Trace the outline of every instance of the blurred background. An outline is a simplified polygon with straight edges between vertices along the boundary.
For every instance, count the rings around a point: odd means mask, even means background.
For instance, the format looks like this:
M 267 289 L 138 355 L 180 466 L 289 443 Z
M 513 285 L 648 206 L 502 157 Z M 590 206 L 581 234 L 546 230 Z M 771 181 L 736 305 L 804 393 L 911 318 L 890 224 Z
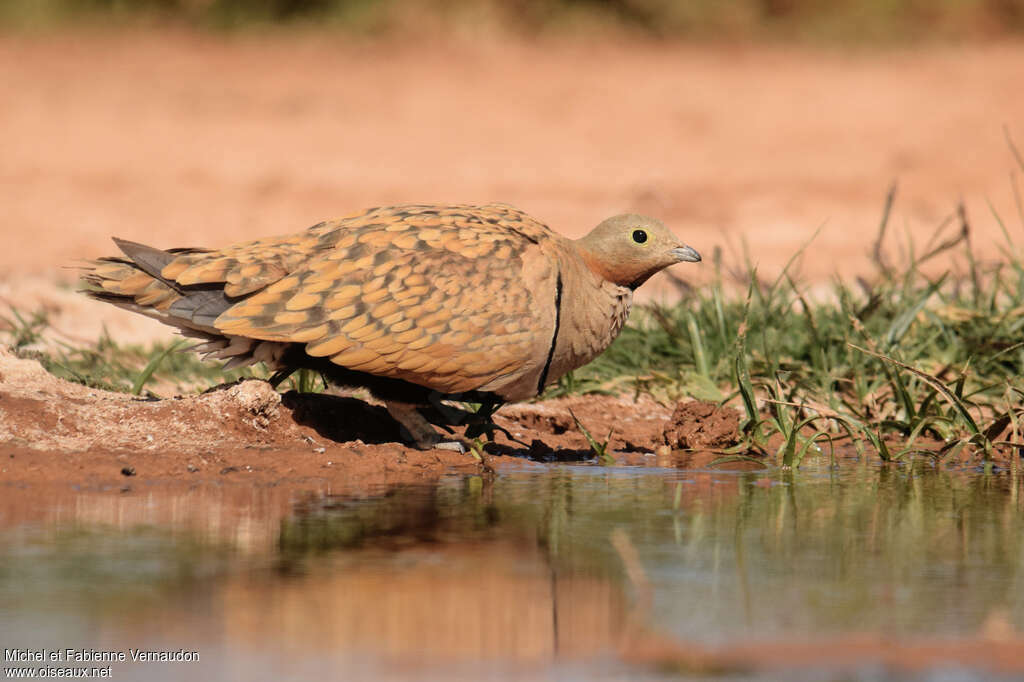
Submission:
M 610 215 L 634 210 L 659 217 L 706 258 L 658 276 L 641 290 L 645 298 L 667 299 L 722 274 L 739 289 L 748 262 L 773 279 L 792 261 L 802 292 L 824 296 L 831 277 L 873 276 L 879 253 L 924 253 L 969 225 L 969 254 L 993 262 L 1024 240 L 1024 0 L 417 0 L 0 0 L 0 325 L 43 311 L 48 332 L 68 348 L 114 347 L 173 338 L 167 327 L 76 294 L 76 263 L 116 252 L 111 235 L 163 247 L 219 245 L 297 230 L 369 206 L 411 202 L 507 202 L 576 238 Z M 277 470 L 297 478 L 289 458 L 338 472 L 291 486 L 254 483 L 214 454 L 152 456 L 181 478 L 179 487 L 150 486 L 154 474 L 119 457 L 108 471 L 122 483 L 99 491 L 7 485 L 0 496 L 0 639 L 20 645 L 201 648 L 202 666 L 128 669 L 131 678 L 273 679 L 417 677 L 419 659 L 434 656 L 446 665 L 435 679 L 474 679 L 507 665 L 506 679 L 638 679 L 618 661 L 692 663 L 694 676 L 791 652 L 777 642 L 809 642 L 803 657 L 818 661 L 815 638 L 877 633 L 877 645 L 828 655 L 861 662 L 849 679 L 906 679 L 874 662 L 930 636 L 938 662 L 957 641 L 986 645 L 960 658 L 1020 670 L 1023 615 L 1019 473 L 957 476 L 930 462 L 790 471 L 673 472 L 662 458 L 654 469 L 553 466 L 406 488 L 368 488 L 319 448 L 285 453 Z M 997 328 L 992 360 L 1014 349 L 1017 308 L 963 336 L 964 347 Z M 48 477 L 86 477 L 78 452 L 19 466 Z M 926 672 L 914 679 L 983 679 L 979 664 Z M 699 658 L 744 640 L 763 645 L 747 658 Z M 865 391 L 868 412 L 890 424 L 883 389 Z M 965 267 L 959 247 L 927 263 L 937 272 Z M 990 311 L 980 303 L 970 310 L 949 309 L 936 324 Z M 924 411 L 935 391 L 920 402 L 918 424 L 951 421 Z M 77 427 L 54 416 L 43 426 L 65 435 Z M 927 297 L 900 314 L 904 333 Z M 682 644 L 666 655 L 651 632 Z M 875 244 L 883 214 L 889 215 L 885 245 Z
M 719 251 L 725 269 L 749 260 L 771 276 L 819 231 L 797 265 L 810 284 L 871 271 L 874 241 L 887 191 L 898 182 L 886 248 L 924 248 L 940 226 L 955 232 L 957 202 L 964 200 L 975 255 L 995 259 L 1006 245 L 1000 220 L 1012 235 L 1024 230 L 1012 139 L 1024 145 L 1024 0 L 739 0 L 735 2 L 637 0 L 0 0 L 0 149 L 0 304 L 49 308 L 52 322 L 82 339 L 96 338 L 102 325 L 134 339 L 166 333 L 145 320 L 89 303 L 71 290 L 74 260 L 111 253 L 110 235 L 162 246 L 211 246 L 294 230 L 365 207 L 402 202 L 505 202 L 520 206 L 569 236 L 579 236 L 608 215 L 632 210 L 657 216 L 708 257 Z M 667 275 L 645 287 L 647 297 L 672 297 L 680 285 Z M 677 270 L 693 284 L 711 275 L 710 257 L 704 267 Z
M 641 38 L 726 39 L 787 39 L 856 41 L 983 38 L 1019 34 L 1024 30 L 1024 5 L 1017 0 L 737 0 L 726 3 L 715 0 L 372 0 L 31 0 L 6 0 L 2 3 L 4 23 L 18 28 L 97 22 L 178 24 L 219 30 L 262 25 L 328 24 L 333 28 L 354 33 L 385 33 L 400 29 L 422 29 L 424 24 L 447 30 L 482 26 L 530 36 L 543 32 L 601 28 L 629 32 Z

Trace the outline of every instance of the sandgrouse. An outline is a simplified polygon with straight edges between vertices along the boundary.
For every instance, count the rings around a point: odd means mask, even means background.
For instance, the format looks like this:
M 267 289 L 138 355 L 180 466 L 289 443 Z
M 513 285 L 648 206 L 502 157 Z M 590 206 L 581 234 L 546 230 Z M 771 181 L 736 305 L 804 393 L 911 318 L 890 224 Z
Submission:
M 90 261 L 83 274 L 89 296 L 147 315 L 203 341 L 196 350 L 227 361 L 226 368 L 262 361 L 276 371 L 275 384 L 300 367 L 314 369 L 335 385 L 367 387 L 407 431 L 403 435 L 418 447 L 459 447 L 459 443 L 443 440 L 417 408 L 449 398 L 496 403 L 534 398 L 550 383 L 597 357 L 617 337 L 628 315 L 634 290 L 657 272 L 677 262 L 700 262 L 699 253 L 682 243 L 656 219 L 626 214 L 605 220 L 579 241 L 565 238 L 523 212 L 507 205 L 411 205 L 375 208 L 319 224 L 295 234 L 239 243 L 221 249 L 181 248 L 162 250 L 115 238 L 124 255 Z

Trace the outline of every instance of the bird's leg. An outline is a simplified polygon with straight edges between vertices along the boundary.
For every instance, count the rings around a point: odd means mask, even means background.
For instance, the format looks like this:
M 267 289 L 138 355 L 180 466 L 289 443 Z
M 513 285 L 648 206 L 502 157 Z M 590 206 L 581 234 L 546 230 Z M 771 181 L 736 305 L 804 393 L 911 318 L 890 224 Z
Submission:
M 483 402 L 478 410 L 469 417 L 466 432 L 466 438 L 474 438 L 486 433 L 488 440 L 493 440 L 495 431 L 500 431 L 512 441 L 516 440 L 507 430 L 497 425 L 493 420 L 493 414 L 505 404 L 503 402 L 491 400 L 492 401 Z
M 418 410 L 418 405 L 388 400 L 384 402 L 388 413 L 401 425 L 403 434 L 416 448 L 424 450 L 433 448 L 453 450 L 462 453 L 467 451 L 465 445 L 459 441 L 444 441 L 434 428 Z
M 475 418 L 475 413 L 457 406 L 446 401 L 458 398 L 435 391 L 427 395 L 426 404 L 418 403 L 421 415 L 431 424 L 438 427 L 451 434 L 454 430 L 450 427 L 465 425 L 472 422 Z
M 446 402 L 451 397 L 433 390 L 427 397 L 426 404 L 420 406 L 426 410 L 421 413 L 431 424 L 442 427 L 451 434 L 450 426 L 456 426 L 464 424 L 473 417 L 473 413 L 469 411 Z
M 423 414 L 430 423 L 441 427 L 450 432 L 449 426 L 466 425 L 465 438 L 470 439 L 475 439 L 482 435 L 486 435 L 488 440 L 493 440 L 495 431 L 500 431 L 513 441 L 516 439 L 505 429 L 496 425 L 493 421 L 492 416 L 505 402 L 496 400 L 486 400 L 479 403 L 479 407 L 474 411 L 458 408 L 444 401 L 452 399 L 457 401 L 462 398 L 457 395 L 451 395 L 432 392 L 427 399 L 429 406 L 424 406 L 429 410 Z
M 268 381 L 272 387 L 276 389 L 280 383 L 281 383 L 297 370 L 299 367 L 292 366 L 280 369 L 273 374 Z

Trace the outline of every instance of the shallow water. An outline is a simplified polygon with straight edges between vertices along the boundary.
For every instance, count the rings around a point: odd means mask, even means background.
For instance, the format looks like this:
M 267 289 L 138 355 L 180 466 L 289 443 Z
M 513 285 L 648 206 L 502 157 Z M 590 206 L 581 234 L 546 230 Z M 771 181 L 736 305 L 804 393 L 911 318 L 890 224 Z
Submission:
M 666 665 L 688 679 L 972 679 L 1013 675 L 983 651 L 969 660 L 943 661 L 943 642 L 1015 642 L 1024 628 L 1024 484 L 1010 473 L 951 472 L 923 462 L 896 467 L 850 462 L 835 470 L 740 472 L 564 466 L 501 473 L 496 478 L 450 477 L 436 484 L 376 490 L 356 497 L 284 487 L 138 485 L 127 491 L 5 489 L 0 507 L 0 641 L 4 649 L 113 651 L 182 649 L 198 652 L 198 662 L 148 663 L 29 662 L 25 666 L 111 665 L 112 679 L 456 679 L 633 679 L 659 676 Z M 886 642 L 925 643 L 925 654 L 909 655 L 879 649 Z

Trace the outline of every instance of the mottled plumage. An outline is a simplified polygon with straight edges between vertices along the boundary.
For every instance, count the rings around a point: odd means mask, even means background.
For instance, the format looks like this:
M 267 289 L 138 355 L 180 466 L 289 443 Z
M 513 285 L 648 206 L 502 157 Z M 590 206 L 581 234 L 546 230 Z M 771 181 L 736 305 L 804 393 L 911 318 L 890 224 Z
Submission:
M 219 250 L 187 249 L 161 250 L 115 239 L 125 257 L 102 258 L 90 264 L 83 276 L 91 296 L 147 315 L 206 341 L 198 350 L 228 360 L 229 367 L 261 360 L 284 372 L 308 366 L 343 384 L 365 385 L 383 399 L 421 447 L 436 442 L 437 436 L 410 407 L 429 398 L 469 394 L 507 402 L 535 396 L 550 382 L 593 359 L 613 341 L 627 318 L 633 290 L 657 271 L 675 262 L 700 260 L 656 220 L 630 215 L 608 219 L 582 240 L 570 241 L 517 209 L 504 205 L 412 205 L 373 209 L 316 225 L 300 233 L 240 243 Z

